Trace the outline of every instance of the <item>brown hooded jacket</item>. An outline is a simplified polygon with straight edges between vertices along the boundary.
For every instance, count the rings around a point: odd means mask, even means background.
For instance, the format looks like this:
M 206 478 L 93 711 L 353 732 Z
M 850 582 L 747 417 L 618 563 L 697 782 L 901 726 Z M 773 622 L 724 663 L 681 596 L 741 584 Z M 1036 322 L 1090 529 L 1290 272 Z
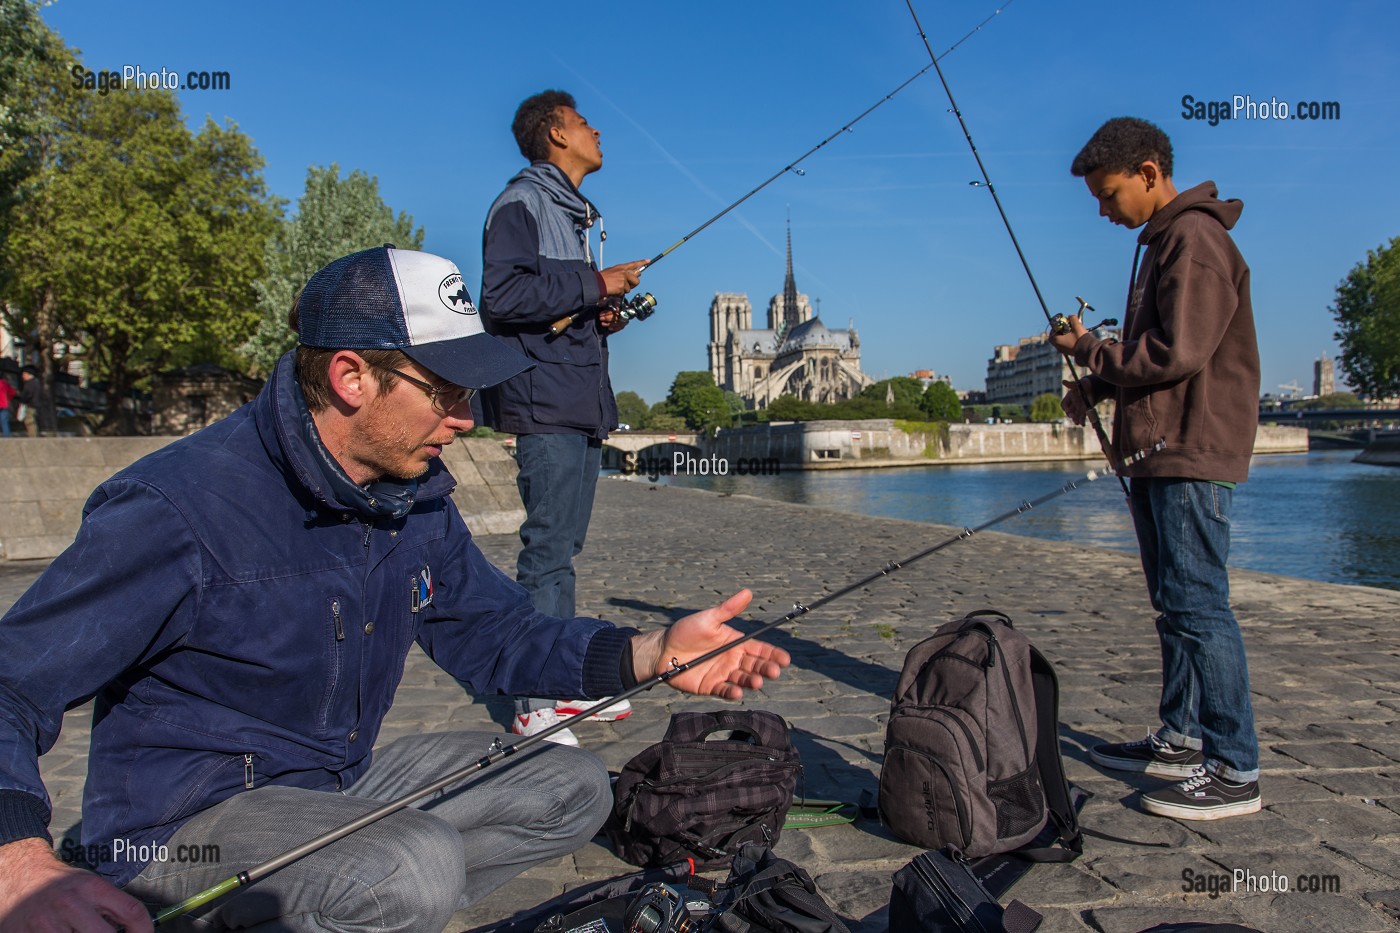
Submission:
M 1260 366 L 1250 296 L 1250 271 L 1228 233 L 1240 216 L 1244 205 L 1238 200 L 1219 201 L 1215 184 L 1208 181 L 1181 193 L 1152 216 L 1139 235 L 1122 341 L 1083 335 L 1075 346 L 1074 359 L 1089 370 L 1090 399 L 1115 398 L 1114 445 L 1120 460 L 1165 441 L 1165 448 L 1127 468 L 1129 475 L 1237 482 L 1246 480 L 1257 427 Z

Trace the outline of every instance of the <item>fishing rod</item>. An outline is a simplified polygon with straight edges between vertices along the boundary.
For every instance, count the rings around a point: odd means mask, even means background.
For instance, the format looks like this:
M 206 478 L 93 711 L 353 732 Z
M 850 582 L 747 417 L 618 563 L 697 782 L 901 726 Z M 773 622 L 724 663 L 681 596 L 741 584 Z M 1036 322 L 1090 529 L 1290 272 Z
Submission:
M 914 8 L 912 0 L 905 0 L 919 35 L 931 59 L 930 65 L 935 69 L 950 104 L 951 112 L 956 116 L 982 176 L 982 182 L 975 181 L 970 184 L 974 187 L 985 187 L 990 192 L 999 214 L 1050 328 L 1056 333 L 1067 333 L 1071 327 L 1063 314 L 1052 314 L 1049 309 L 999 198 L 944 74 L 938 64 L 939 56 L 935 56 Z M 1065 359 L 1077 391 L 1083 401 L 1087 418 L 1111 467 L 1116 471 L 1126 501 L 1130 498 L 1127 483 L 1096 409 L 1090 402 L 1081 382 L 1081 378 L 1072 358 L 1066 355 Z M 1082 298 L 1078 298 L 1080 306 L 1077 315 L 1094 309 Z M 1108 319 L 1096 326 L 1116 324 L 1116 320 Z
M 266 876 L 424 798 L 463 780 L 548 738 L 587 717 L 591 711 L 586 709 L 533 735 L 524 737 L 506 746 L 497 737 L 482 758 L 424 786 L 260 864 L 239 873 L 158 912 L 152 922 L 159 926 Z M 1020 515 L 1099 478 L 1099 471 L 1089 470 L 1082 479 L 1069 480 L 1056 489 L 1032 500 L 1024 500 L 1018 505 L 975 527 L 965 528 L 957 534 L 900 561 L 892 561 L 877 571 L 807 604 L 796 603 L 788 613 L 684 663 L 672 657 L 668 670 L 617 694 L 615 700 L 625 700 L 667 682 L 673 678 L 777 627 L 824 606 L 916 562 L 1011 518 Z M 1161 448 L 1140 451 L 1131 458 L 1134 462 Z
M 800 176 L 805 175 L 804 171 L 795 167 L 879 107 L 936 65 L 937 58 L 945 57 L 982 28 L 1010 4 L 1013 0 L 1005 3 L 926 66 L 899 85 L 864 111 L 751 190 L 643 264 L 643 270 L 658 262 L 699 233 L 778 179 L 790 171 Z M 623 301 L 617 313 L 625 320 L 644 320 L 651 315 L 657 304 L 656 299 L 648 292 Z M 549 329 L 550 334 L 558 335 L 589 309 L 581 309 L 554 322 Z

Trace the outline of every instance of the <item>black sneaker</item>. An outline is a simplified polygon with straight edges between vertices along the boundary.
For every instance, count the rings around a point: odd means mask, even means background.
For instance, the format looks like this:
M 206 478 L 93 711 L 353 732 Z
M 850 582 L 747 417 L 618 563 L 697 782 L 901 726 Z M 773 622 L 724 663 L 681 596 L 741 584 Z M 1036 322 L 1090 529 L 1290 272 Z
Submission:
M 1201 772 L 1205 763 L 1201 751 L 1176 747 L 1151 734 L 1144 739 L 1130 742 L 1100 744 L 1091 748 L 1090 757 L 1096 763 L 1110 769 L 1139 772 L 1166 777 L 1191 777 Z
M 1164 789 L 1144 794 L 1142 798 L 1144 810 L 1154 814 L 1188 820 L 1213 820 L 1257 812 L 1262 808 L 1262 799 L 1257 781 L 1235 783 L 1206 772 Z

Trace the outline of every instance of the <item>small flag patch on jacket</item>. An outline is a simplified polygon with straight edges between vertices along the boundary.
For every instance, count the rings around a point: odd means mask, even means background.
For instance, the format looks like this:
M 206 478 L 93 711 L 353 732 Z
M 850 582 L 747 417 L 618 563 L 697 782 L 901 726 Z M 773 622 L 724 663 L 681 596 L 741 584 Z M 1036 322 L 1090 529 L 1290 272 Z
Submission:
M 411 612 L 416 613 L 431 604 L 433 599 L 433 585 L 430 567 L 426 563 L 413 580 L 411 599 Z

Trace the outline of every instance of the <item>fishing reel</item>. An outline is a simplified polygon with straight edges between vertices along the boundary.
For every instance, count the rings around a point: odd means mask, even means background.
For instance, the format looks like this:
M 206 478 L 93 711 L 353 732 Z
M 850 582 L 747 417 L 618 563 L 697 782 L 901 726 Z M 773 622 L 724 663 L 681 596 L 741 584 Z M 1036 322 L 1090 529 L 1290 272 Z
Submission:
M 616 298 L 609 299 L 606 306 L 617 313 L 624 321 L 636 320 L 644 320 L 652 314 L 658 302 L 651 293 L 644 293 L 628 299 Z M 564 332 L 584 311 L 579 310 L 554 322 L 549 329 L 550 334 L 556 336 Z
M 644 320 L 652 314 L 658 302 L 650 292 L 633 296 L 629 299 L 622 301 L 618 311 L 619 316 L 624 320 Z
M 698 927 L 692 923 L 692 917 L 684 899 L 678 890 L 663 883 L 656 883 L 642 890 L 628 907 L 624 922 L 624 930 L 628 933 L 698 933 Z
M 1050 319 L 1050 330 L 1056 334 L 1064 334 L 1072 332 L 1072 328 L 1066 316 L 1058 313 Z M 1074 313 L 1080 318 L 1082 324 L 1084 312 L 1091 312 L 1096 310 L 1081 297 L 1075 296 L 1080 308 Z M 1108 326 L 1116 326 L 1119 322 L 1114 318 L 1107 318 L 1097 324 L 1092 326 L 1085 325 L 1087 329 L 1091 331 Z

